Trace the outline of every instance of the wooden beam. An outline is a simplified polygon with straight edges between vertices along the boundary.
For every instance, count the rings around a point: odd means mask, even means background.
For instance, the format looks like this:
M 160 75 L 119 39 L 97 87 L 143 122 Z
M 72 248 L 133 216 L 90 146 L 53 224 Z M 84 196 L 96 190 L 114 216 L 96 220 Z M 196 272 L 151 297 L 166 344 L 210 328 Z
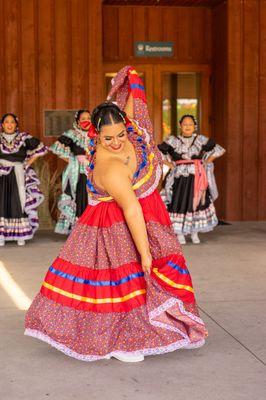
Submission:
M 229 220 L 241 220 L 243 215 L 242 206 L 242 179 L 243 157 L 243 92 L 243 38 L 242 34 L 243 30 L 243 5 L 241 0 L 228 0 L 228 85 L 227 104 L 228 110 L 227 133 L 227 172 L 226 211 L 226 218 Z

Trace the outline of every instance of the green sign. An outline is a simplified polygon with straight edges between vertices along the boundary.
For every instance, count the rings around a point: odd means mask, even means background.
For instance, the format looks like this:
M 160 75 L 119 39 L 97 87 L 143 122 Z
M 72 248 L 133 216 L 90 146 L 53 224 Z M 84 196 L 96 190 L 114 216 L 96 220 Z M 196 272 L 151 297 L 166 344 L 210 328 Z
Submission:
M 172 57 L 173 55 L 173 43 L 171 42 L 135 42 L 135 56 L 140 57 Z

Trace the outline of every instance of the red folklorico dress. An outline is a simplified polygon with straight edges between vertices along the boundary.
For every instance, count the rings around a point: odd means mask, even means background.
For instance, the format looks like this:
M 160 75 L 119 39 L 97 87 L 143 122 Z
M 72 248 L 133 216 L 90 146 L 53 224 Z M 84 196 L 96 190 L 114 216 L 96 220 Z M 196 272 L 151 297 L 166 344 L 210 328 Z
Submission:
M 158 150 L 149 134 L 146 123 L 141 117 L 138 124 L 134 119 L 127 127 L 129 139 L 135 147 L 138 165 L 132 184 L 143 211 L 153 260 L 151 273 L 149 277 L 143 273 L 139 255 L 128 228 L 121 208 L 108 194 L 101 191 L 93 184 L 93 168 L 96 150 L 91 149 L 90 169 L 88 175 L 89 203 L 57 257 L 49 268 L 39 294 L 35 298 L 26 316 L 26 327 L 25 334 L 42 340 L 68 355 L 84 361 L 93 361 L 110 357 L 115 353 L 151 355 L 166 353 L 181 348 L 197 348 L 204 344 L 207 333 L 205 326 L 198 313 L 191 278 L 165 206 L 156 188 L 161 175 L 161 160 Z M 135 111 L 146 98 L 138 92 L 142 89 L 141 81 L 132 67 L 125 67 L 118 75 L 114 83 L 121 94 L 125 88 L 133 94 Z

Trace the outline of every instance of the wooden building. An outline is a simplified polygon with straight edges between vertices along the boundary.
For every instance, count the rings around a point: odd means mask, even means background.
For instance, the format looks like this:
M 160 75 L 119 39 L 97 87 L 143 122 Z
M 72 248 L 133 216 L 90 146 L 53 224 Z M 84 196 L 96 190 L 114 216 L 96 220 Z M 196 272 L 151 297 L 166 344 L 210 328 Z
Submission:
M 177 116 L 171 102 L 180 99 L 180 107 L 196 107 L 202 133 L 213 136 L 227 151 L 226 155 L 216 162 L 216 175 L 220 191 L 217 207 L 219 217 L 228 220 L 266 220 L 266 135 L 264 131 L 266 120 L 266 0 L 136 0 L 12 0 L 0 0 L 0 36 L 1 40 L 0 53 L 0 112 L 14 112 L 19 115 L 22 127 L 50 144 L 56 139 L 44 136 L 44 111 L 92 107 L 104 99 L 111 77 L 123 65 L 133 65 L 144 77 L 150 109 L 156 132 L 156 137 L 159 142 L 164 132 L 175 129 L 173 123 Z M 172 42 L 173 54 L 169 57 L 140 57 L 135 55 L 135 42 Z

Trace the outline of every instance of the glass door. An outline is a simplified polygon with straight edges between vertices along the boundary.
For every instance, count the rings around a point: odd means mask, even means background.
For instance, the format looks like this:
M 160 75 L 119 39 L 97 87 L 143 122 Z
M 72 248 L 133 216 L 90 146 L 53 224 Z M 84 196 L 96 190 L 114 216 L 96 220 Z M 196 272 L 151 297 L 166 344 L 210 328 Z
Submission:
M 210 133 L 210 79 L 209 80 L 210 72 L 208 66 L 197 66 L 189 65 L 185 66 L 179 65 L 159 65 L 154 67 L 154 92 L 155 105 L 154 122 L 157 141 L 161 141 L 170 134 L 175 135 L 179 134 L 179 121 L 183 114 L 192 114 L 196 119 L 198 123 L 198 130 L 207 135 Z
M 182 73 L 164 72 L 162 75 L 162 132 L 163 138 L 171 134 L 176 136 L 178 133 L 178 122 L 184 114 L 190 114 L 194 116 L 200 125 L 200 73 Z
M 198 130 L 208 136 L 211 130 L 210 121 L 210 67 L 206 65 L 144 64 L 135 64 L 134 66 L 143 80 L 145 87 L 148 107 L 154 127 L 154 133 L 157 143 L 161 143 L 162 139 L 170 134 L 174 135 L 178 134 L 178 120 L 185 114 L 191 114 L 195 116 L 198 122 Z M 103 69 L 104 77 L 104 93 L 105 99 L 111 86 L 111 80 L 119 70 L 125 66 L 125 64 L 117 63 L 104 63 Z

